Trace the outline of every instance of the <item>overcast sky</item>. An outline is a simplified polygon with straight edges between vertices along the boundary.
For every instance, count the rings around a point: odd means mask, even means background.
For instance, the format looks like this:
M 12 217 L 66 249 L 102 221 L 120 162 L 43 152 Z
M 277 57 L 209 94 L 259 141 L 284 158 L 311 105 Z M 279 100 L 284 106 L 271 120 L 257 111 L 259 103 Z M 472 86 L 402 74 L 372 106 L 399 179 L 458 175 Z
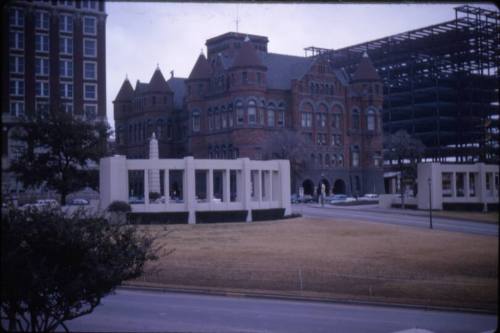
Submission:
M 106 2 L 107 22 L 106 44 L 107 90 L 107 119 L 114 128 L 112 103 L 126 75 L 134 87 L 136 80 L 148 83 L 158 63 L 166 79 L 170 78 L 170 71 L 173 70 L 176 77 L 188 77 L 202 48 L 206 56 L 205 40 L 230 31 L 236 31 L 236 18 L 238 17 L 238 32 L 267 36 L 269 39 L 268 52 L 303 56 L 305 47 L 312 46 L 336 49 L 454 19 L 456 14 L 453 8 L 461 4 L 324 4 L 277 3 L 275 4 L 219 3 L 123 2 Z M 496 9 L 495 5 L 473 4 L 488 9 Z

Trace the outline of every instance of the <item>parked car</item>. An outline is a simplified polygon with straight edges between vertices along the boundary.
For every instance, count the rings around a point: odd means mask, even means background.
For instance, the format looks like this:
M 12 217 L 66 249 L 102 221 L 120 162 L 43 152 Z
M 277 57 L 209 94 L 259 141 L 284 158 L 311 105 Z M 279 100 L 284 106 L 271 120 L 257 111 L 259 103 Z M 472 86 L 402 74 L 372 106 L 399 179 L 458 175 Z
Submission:
M 21 209 L 25 210 L 26 209 L 48 209 L 59 208 L 60 206 L 57 200 L 53 199 L 40 199 L 33 203 L 29 203 L 22 206 Z
M 331 204 L 334 204 L 346 201 L 347 197 L 345 194 L 337 194 L 329 197 L 329 201 L 327 201 Z
M 129 204 L 144 204 L 145 202 L 143 197 L 139 198 L 140 197 L 129 197 Z
M 309 203 L 314 202 L 314 199 L 312 195 L 304 195 L 302 198 L 302 202 L 305 203 Z
M 291 203 L 293 204 L 300 203 L 301 201 L 301 199 L 299 195 L 297 194 L 292 194 L 291 197 Z
M 378 200 L 379 197 L 378 194 L 365 194 L 364 196 L 359 199 L 361 200 Z
M 75 198 L 71 200 L 70 205 L 88 205 L 90 204 L 88 200 L 83 198 Z
M 352 197 L 346 197 L 345 202 L 351 202 L 356 201 L 359 199 Z

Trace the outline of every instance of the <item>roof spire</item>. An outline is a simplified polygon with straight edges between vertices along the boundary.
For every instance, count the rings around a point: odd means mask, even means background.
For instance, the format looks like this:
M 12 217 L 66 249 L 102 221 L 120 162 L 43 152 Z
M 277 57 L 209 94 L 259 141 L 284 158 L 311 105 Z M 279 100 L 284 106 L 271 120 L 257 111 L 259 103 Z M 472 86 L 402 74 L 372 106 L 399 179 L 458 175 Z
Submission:
M 159 70 L 159 62 L 157 62 L 157 67 L 155 68 Z
M 129 80 L 128 77 L 128 73 L 126 73 L 126 77 L 125 80 L 128 81 Z

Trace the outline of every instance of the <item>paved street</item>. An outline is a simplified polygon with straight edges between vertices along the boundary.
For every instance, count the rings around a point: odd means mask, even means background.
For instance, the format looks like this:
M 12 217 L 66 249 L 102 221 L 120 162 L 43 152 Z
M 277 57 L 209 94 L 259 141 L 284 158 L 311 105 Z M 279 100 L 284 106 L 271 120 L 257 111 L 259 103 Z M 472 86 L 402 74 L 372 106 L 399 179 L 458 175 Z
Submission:
M 491 331 L 496 328 L 498 318 L 494 315 L 437 311 L 376 306 L 352 305 L 329 303 L 279 300 L 172 293 L 118 290 L 117 294 L 106 297 L 98 308 L 92 314 L 74 320 L 68 324 L 69 330 L 84 331 L 135 331 L 146 332 L 150 331 L 175 332 L 284 332 L 288 333 L 301 332 L 362 332 L 385 333 L 401 331 L 414 328 L 425 329 L 432 332 L 477 333 Z
M 321 218 L 339 218 L 349 220 L 349 219 L 364 222 L 378 222 L 423 228 L 429 228 L 429 216 L 425 212 L 415 211 L 402 212 L 399 210 L 378 208 L 378 205 L 340 206 L 326 205 L 322 207 L 316 204 L 295 204 L 291 207 L 294 213 L 301 213 L 304 217 Z M 472 221 L 456 220 L 448 218 L 437 217 L 433 216 L 433 228 L 439 230 L 443 230 L 492 236 L 498 236 L 499 232 L 499 228 L 498 224 L 484 223 Z

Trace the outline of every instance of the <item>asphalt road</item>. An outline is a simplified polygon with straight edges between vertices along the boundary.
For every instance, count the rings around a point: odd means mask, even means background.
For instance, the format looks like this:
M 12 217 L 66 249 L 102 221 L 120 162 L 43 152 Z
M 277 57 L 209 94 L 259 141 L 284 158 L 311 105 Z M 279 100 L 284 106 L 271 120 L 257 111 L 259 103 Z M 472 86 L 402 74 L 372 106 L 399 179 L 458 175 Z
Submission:
M 429 216 L 423 212 L 414 212 L 402 213 L 399 211 L 388 209 L 382 209 L 375 205 L 341 207 L 330 205 L 322 206 L 309 204 L 294 204 L 292 207 L 293 212 L 300 213 L 305 217 L 320 218 L 339 218 L 349 220 L 349 219 L 364 222 L 372 222 L 393 224 L 421 228 L 429 228 Z M 473 221 L 458 220 L 433 216 L 433 228 L 439 230 L 443 230 L 491 236 L 499 236 L 499 224 L 484 223 Z
M 352 305 L 331 303 L 216 296 L 189 294 L 122 290 L 115 294 L 104 298 L 99 306 L 90 314 L 67 323 L 70 330 L 75 331 L 152 332 L 245 332 L 284 332 L 288 333 L 301 332 L 313 333 L 318 332 L 357 332 L 390 333 L 403 331 L 412 332 L 474 333 L 493 332 L 497 325 L 497 316 L 484 314 L 440 311 L 378 306 Z M 424 331 L 412 330 L 416 328 L 428 330 Z

